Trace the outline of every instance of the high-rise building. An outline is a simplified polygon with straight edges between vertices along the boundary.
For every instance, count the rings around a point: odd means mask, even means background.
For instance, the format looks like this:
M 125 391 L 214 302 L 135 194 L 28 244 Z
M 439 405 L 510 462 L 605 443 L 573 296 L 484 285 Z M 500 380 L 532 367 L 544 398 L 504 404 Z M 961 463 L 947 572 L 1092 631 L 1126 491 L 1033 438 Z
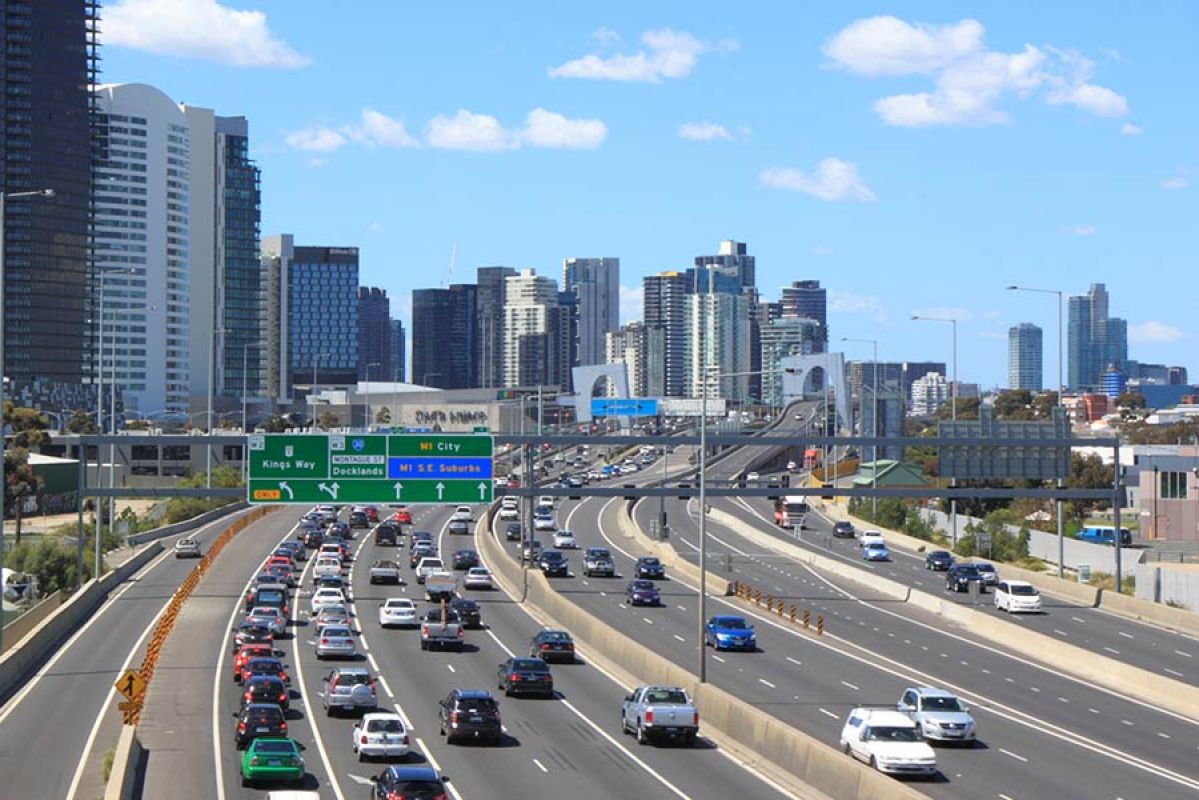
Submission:
M 747 244 L 730 240 L 722 240 L 716 255 L 695 256 L 694 262 L 698 273 L 707 272 L 711 267 L 719 268 L 720 272 L 733 276 L 741 287 L 754 287 L 756 283 L 756 272 L 755 257 L 747 254 Z
M 1042 328 L 1030 323 L 1022 323 L 1009 329 L 1008 340 L 1008 388 L 1040 392 L 1043 386 L 1042 371 L 1043 367 Z
M 687 332 L 685 317 L 686 300 L 689 290 L 686 272 L 668 271 L 643 277 L 643 321 L 647 330 L 647 363 L 649 367 L 650 395 L 655 396 L 682 397 L 685 393 L 684 385 L 686 372 Z
M 911 386 L 910 401 L 911 414 L 915 416 L 930 416 L 942 405 L 948 402 L 950 391 L 949 383 L 943 374 L 930 372 L 913 381 Z
M 562 351 L 564 343 L 569 339 L 569 311 L 562 308 L 557 283 L 551 278 L 536 275 L 530 268 L 505 279 L 503 374 L 504 386 L 511 387 L 541 385 L 561 385 L 565 355 Z
M 199 241 L 201 263 L 208 263 L 207 279 L 211 280 L 212 226 L 213 210 L 203 205 L 192 218 L 192 133 L 186 113 L 158 89 L 142 84 L 107 85 L 97 88 L 98 114 L 108 148 L 95 167 L 97 185 L 94 227 L 100 330 L 98 363 L 122 390 L 127 408 L 145 415 L 188 413 L 192 368 L 208 372 L 215 330 L 209 323 L 199 356 L 192 354 L 189 329 L 193 293 L 192 242 Z M 201 278 L 198 292 L 210 305 L 196 307 L 195 314 L 211 314 L 212 284 Z M 197 184 L 211 186 L 213 176 L 197 176 Z M 209 142 L 200 143 L 201 161 Z
M 618 329 L 620 325 L 619 314 L 620 263 L 618 258 L 568 258 L 563 261 L 562 291 L 574 295 L 576 300 L 575 323 L 577 330 L 577 365 L 589 365 L 605 363 L 605 335 Z
M 488 266 L 477 268 L 477 295 L 476 299 L 479 324 L 478 364 L 479 386 L 490 388 L 503 386 L 504 316 L 505 278 L 517 274 L 517 269 L 505 266 Z
M 704 383 L 709 397 L 746 403 L 750 397 L 749 367 L 751 361 L 751 337 L 747 295 L 722 292 L 687 294 L 684 317 L 687 334 L 686 345 L 686 369 L 684 389 L 685 397 L 699 397 Z
M 903 362 L 901 388 L 904 397 L 910 397 L 912 384 L 917 380 L 931 373 L 937 373 L 943 376 L 948 374 L 945 362 Z
M 1114 366 L 1119 372 L 1126 372 L 1128 361 L 1128 327 L 1126 319 L 1113 317 L 1107 320 L 1106 331 L 1107 338 L 1102 366 L 1105 371 L 1108 366 Z
M 747 244 L 731 240 L 722 240 L 716 255 L 696 256 L 694 262 L 692 292 L 727 292 L 745 295 L 744 312 L 747 318 L 749 357 L 743 369 L 751 373 L 746 379 L 747 393 L 741 399 L 759 399 L 762 395 L 760 324 L 758 312 L 759 297 L 756 285 L 756 258 L 748 254 Z
M 390 312 L 390 302 L 384 289 L 360 286 L 358 290 L 358 355 L 357 376 L 359 381 L 389 381 L 393 379 L 392 339 Z
M 95 300 L 89 280 L 88 257 L 93 155 L 92 100 L 89 90 L 96 82 L 98 4 L 92 0 L 5 0 L 0 3 L 0 30 L 4 30 L 5 44 L 0 60 L 0 142 L 4 168 L 0 173 L 0 191 L 9 195 L 4 218 L 4 282 L 3 335 L 5 377 L 24 380 L 38 378 L 77 384 L 93 373 L 95 327 L 89 326 L 89 307 Z M 52 189 L 54 197 L 11 197 L 14 193 Z M 100 158 L 104 158 L 102 138 L 95 138 Z
M 413 291 L 412 344 L 412 381 L 421 385 L 447 389 L 475 388 L 478 384 L 477 358 L 479 322 L 477 310 L 477 287 L 473 284 L 453 284 L 446 288 L 421 289 Z
M 851 394 L 858 397 L 868 394 L 873 389 L 876 374 L 880 386 L 884 389 L 889 387 L 907 397 L 907 391 L 904 387 L 904 362 L 878 362 L 877 366 L 873 361 L 849 361 L 846 366 L 848 388 Z M 924 371 L 944 371 L 944 365 L 932 365 L 938 369 Z
M 389 319 L 389 326 L 391 362 L 386 373 L 389 380 L 400 382 L 406 381 L 406 336 L 403 324 L 400 319 Z
M 647 339 L 647 330 L 642 322 L 631 322 L 620 327 L 617 331 L 609 332 L 606 336 L 606 364 L 624 364 L 626 368 L 629 394 L 635 397 L 646 397 L 648 388 L 646 355 Z M 609 385 L 609 395 L 614 396 L 616 387 Z
M 1103 283 L 1092 284 L 1086 296 L 1076 296 L 1068 298 L 1067 373 L 1067 387 L 1074 391 L 1090 391 L 1100 387 L 1103 374 L 1109 365 L 1115 365 L 1120 371 L 1127 371 L 1127 323 L 1125 319 L 1109 317 L 1109 296 Z
M 357 247 L 296 246 L 291 233 L 262 238 L 261 248 L 268 284 L 267 307 L 267 355 L 268 389 L 282 402 L 291 402 L 295 385 L 318 391 L 330 385 L 347 386 L 357 381 L 358 351 L 357 308 L 359 260 Z
M 761 402 L 770 405 L 781 405 L 783 401 L 783 376 L 779 373 L 782 359 L 791 356 L 813 354 L 821 333 L 821 326 L 816 320 L 797 317 L 782 317 L 760 326 L 760 362 L 763 373 L 761 377 Z
M 826 352 L 828 339 L 827 316 L 827 289 L 821 288 L 819 280 L 798 280 L 781 290 L 780 304 L 782 308 L 782 316 L 811 319 L 819 324 L 821 333 L 819 345 L 815 352 Z
M 1087 296 L 1073 296 L 1068 298 L 1067 353 L 1067 387 L 1072 391 L 1081 391 L 1093 386 L 1092 329 L 1091 304 Z

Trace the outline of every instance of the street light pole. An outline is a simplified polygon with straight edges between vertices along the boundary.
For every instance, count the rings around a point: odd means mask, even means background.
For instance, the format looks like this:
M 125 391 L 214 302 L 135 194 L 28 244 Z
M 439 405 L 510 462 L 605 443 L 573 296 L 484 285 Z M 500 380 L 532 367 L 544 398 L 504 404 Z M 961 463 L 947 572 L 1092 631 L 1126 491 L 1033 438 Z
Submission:
M 4 378 L 5 370 L 4 350 L 7 319 L 6 309 L 5 278 L 6 233 L 5 229 L 6 203 L 8 198 L 37 197 L 53 197 L 56 192 L 52 189 L 6 193 L 0 190 L 0 456 L 6 456 L 7 451 L 5 432 L 5 421 L 1 418 L 5 396 Z M 0 494 L 0 569 L 3 568 L 4 545 L 5 541 L 4 535 L 6 515 L 2 492 Z M 0 645 L 2 645 L 2 624 L 0 624 Z M 80 541 L 82 541 L 82 531 L 79 531 Z
M 1058 348 L 1057 366 L 1058 376 L 1057 407 L 1064 408 L 1063 399 L 1065 388 L 1063 377 L 1063 313 L 1064 291 L 1058 290 L 1026 287 L 1015 285 L 1010 285 L 1005 288 L 1009 291 L 1022 291 L 1053 295 L 1057 296 Z M 1056 501 L 1056 523 L 1058 543 L 1058 578 L 1064 578 L 1064 522 L 1063 517 L 1064 501 L 1058 497 Z M 1060 490 L 1064 488 L 1064 481 L 1059 477 L 1056 482 L 1056 486 Z
M 843 342 L 871 343 L 873 349 L 872 386 L 871 392 L 873 404 L 872 415 L 872 437 L 877 440 L 878 434 L 878 343 L 877 339 L 842 337 Z M 878 445 L 876 440 L 872 447 L 872 489 L 875 493 L 871 498 L 871 507 L 872 519 L 877 520 L 877 498 L 878 454 Z
M 931 321 L 952 324 L 952 372 L 951 395 L 951 418 L 953 422 L 957 421 L 958 388 L 957 373 L 957 319 L 933 317 L 913 314 L 911 320 Z M 957 538 L 957 506 L 956 497 L 951 499 L 951 544 L 956 546 Z M 951 487 L 956 487 L 956 478 L 950 477 Z
M 364 395 L 364 431 L 369 432 L 371 423 L 370 418 L 369 388 L 371 367 L 376 367 L 381 366 L 380 362 L 371 362 L 366 365 L 366 385 Z
M 223 335 L 226 331 L 221 328 L 213 329 L 209 342 L 207 388 L 207 411 L 206 416 L 208 437 L 212 437 L 215 370 L 215 342 L 217 335 Z M 210 441 L 206 448 L 206 487 L 211 489 L 212 481 L 212 446 Z

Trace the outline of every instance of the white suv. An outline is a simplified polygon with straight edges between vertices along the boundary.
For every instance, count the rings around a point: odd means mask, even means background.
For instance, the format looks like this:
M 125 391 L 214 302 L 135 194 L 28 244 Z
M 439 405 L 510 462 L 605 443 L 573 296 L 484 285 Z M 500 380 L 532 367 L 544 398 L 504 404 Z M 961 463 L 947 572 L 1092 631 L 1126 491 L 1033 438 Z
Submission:
M 864 548 L 873 545 L 885 545 L 883 534 L 876 530 L 865 530 L 860 535 L 857 543 L 859 547 Z
M 851 710 L 840 736 L 840 744 L 844 752 L 867 763 L 881 772 L 891 774 L 932 776 L 937 771 L 935 754 L 930 745 L 922 738 L 915 722 L 906 714 L 893 710 L 857 707 Z
M 968 746 L 973 745 L 976 737 L 976 725 L 968 710 L 955 695 L 942 689 L 928 687 L 906 688 L 897 706 L 897 710 L 906 713 L 915 721 L 922 736 L 929 740 L 945 742 L 961 742 Z
M 1040 613 L 1042 609 L 1041 599 L 1038 589 L 1028 582 L 1015 580 L 1000 580 L 996 585 L 993 596 L 994 607 L 998 610 L 1013 613 L 1019 612 L 1032 613 Z

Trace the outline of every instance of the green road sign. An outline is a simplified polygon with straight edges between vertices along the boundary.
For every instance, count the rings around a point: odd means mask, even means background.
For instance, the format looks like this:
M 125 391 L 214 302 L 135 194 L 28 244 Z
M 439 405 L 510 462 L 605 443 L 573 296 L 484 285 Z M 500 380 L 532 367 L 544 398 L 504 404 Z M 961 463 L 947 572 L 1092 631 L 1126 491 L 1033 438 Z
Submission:
M 256 434 L 249 436 L 248 499 L 250 503 L 475 503 L 492 501 L 494 440 L 487 434 L 413 434 Z

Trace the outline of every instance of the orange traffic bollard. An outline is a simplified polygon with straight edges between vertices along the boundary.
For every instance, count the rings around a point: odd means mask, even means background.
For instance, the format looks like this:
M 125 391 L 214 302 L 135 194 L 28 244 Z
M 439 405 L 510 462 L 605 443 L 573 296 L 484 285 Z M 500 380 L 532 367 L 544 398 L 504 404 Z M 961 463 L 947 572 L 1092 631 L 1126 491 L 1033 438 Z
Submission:
M 793 625 L 796 622 L 797 608 L 795 604 L 792 604 L 790 608 L 789 615 L 790 621 Z
M 822 635 L 824 628 L 824 620 L 822 615 L 818 615 L 817 620 L 817 635 Z
M 810 609 L 805 608 L 803 612 L 802 619 L 802 624 L 804 629 L 807 630 L 810 625 Z
M 755 591 L 754 599 L 755 605 L 760 606 L 761 604 L 761 590 Z
M 782 617 L 784 613 L 784 603 L 780 598 L 777 608 L 777 612 L 778 616 Z

